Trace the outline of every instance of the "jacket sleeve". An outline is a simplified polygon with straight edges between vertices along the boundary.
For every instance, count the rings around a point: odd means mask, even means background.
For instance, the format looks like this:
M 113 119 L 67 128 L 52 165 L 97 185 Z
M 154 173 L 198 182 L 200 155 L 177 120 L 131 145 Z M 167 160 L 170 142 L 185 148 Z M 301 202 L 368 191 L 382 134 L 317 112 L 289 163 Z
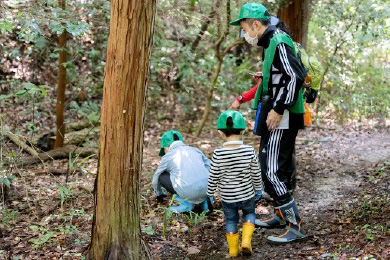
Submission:
M 210 166 L 209 177 L 208 181 L 207 194 L 209 196 L 214 196 L 214 194 L 220 180 L 221 174 L 220 176 L 220 171 L 219 171 L 216 157 L 215 152 L 214 152 Z
M 196 148 L 195 148 L 196 150 L 201 156 L 204 163 L 204 165 L 208 171 L 210 168 L 210 160 L 205 156 L 203 152 Z
M 162 192 L 162 188 L 158 180 L 161 174 L 166 171 L 168 170 L 169 156 L 167 154 L 163 156 L 161 161 L 154 175 L 153 174 L 152 185 L 156 196 L 162 195 L 160 194 L 164 193 Z
M 251 163 L 251 177 L 256 191 L 263 190 L 264 188 L 262 179 L 260 166 L 259 163 L 258 158 L 255 151 L 254 150 L 253 157 Z
M 242 93 L 241 97 L 242 95 L 242 100 L 239 100 L 237 97 L 237 101 L 240 103 L 244 103 L 252 100 L 253 99 L 254 99 L 257 89 L 260 84 L 261 81 L 258 82 L 258 83 L 249 90 L 243 93 Z
M 282 115 L 285 109 L 294 105 L 297 100 L 299 92 L 301 88 L 304 81 L 304 72 L 300 62 L 292 48 L 283 43 L 278 45 L 276 51 L 275 56 L 278 55 L 280 62 L 280 69 L 282 74 L 280 95 L 277 96 L 275 104 L 273 108 L 277 113 Z

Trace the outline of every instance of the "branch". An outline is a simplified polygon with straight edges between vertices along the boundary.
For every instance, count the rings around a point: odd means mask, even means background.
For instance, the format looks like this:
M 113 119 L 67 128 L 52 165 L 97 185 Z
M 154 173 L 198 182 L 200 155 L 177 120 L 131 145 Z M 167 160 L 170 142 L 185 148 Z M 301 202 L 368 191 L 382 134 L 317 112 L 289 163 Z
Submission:
M 13 132 L 7 131 L 9 132 L 5 132 L 5 136 L 6 136 L 11 140 L 23 150 L 27 151 L 29 153 L 33 156 L 36 157 L 38 156 L 38 152 L 26 144 L 25 141 L 21 140 L 19 137 L 12 133 Z
M 349 30 L 354 23 L 354 21 L 356 17 L 356 15 L 355 15 L 351 22 L 347 27 L 342 34 L 338 39 L 336 42 L 334 50 L 329 62 L 328 62 L 326 67 L 322 76 L 322 79 L 320 84 L 320 88 L 319 90 L 323 89 L 323 84 L 325 76 L 327 73 L 329 69 L 329 65 L 333 59 L 333 58 L 336 54 L 339 49 L 346 41 L 347 40 L 342 41 L 343 38 L 344 36 Z M 340 43 L 341 40 L 342 42 Z
M 194 41 L 191 46 L 191 51 L 195 51 L 195 50 L 199 43 L 204 33 L 207 29 L 212 20 L 216 14 L 218 9 L 219 9 L 220 4 L 220 0 L 217 0 L 214 5 L 213 9 L 208 16 L 201 26 L 201 28 L 195 40 Z
M 222 58 L 233 48 L 238 45 L 243 44 L 245 42 L 244 39 L 242 39 L 238 38 L 227 47 L 224 50 L 221 56 L 222 56 Z
M 40 153 L 36 156 L 27 157 L 19 160 L 15 162 L 4 162 L 5 165 L 13 164 L 14 165 L 19 166 L 35 164 L 43 161 L 47 161 L 53 159 L 65 159 L 69 158 L 69 153 L 79 153 L 80 158 L 81 157 L 86 157 L 93 154 L 98 154 L 98 149 L 85 147 L 81 147 L 79 148 L 75 146 L 71 145 L 67 146 L 55 149 L 48 152 Z
M 219 38 L 216 42 L 215 45 L 215 50 L 217 59 L 220 60 L 222 59 L 224 55 L 222 56 L 221 57 L 220 51 L 220 47 L 222 43 L 225 39 L 229 33 L 229 29 L 230 13 L 230 0 L 228 0 L 227 3 L 226 7 L 227 19 L 227 27 L 225 31 Z M 219 23 L 219 25 L 219 33 L 221 27 Z

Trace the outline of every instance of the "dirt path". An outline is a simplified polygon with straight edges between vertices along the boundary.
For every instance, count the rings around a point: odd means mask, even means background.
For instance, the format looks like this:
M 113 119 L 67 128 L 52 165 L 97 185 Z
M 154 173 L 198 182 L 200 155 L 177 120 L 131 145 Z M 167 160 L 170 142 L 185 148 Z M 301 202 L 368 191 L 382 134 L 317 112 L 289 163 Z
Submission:
M 357 131 L 350 129 L 346 133 L 342 128 L 336 127 L 331 130 L 326 126 L 306 129 L 300 133 L 296 147 L 299 172 L 297 192 L 294 194 L 309 237 L 305 242 L 282 246 L 269 245 L 266 241 L 267 236 L 276 231 L 256 229 L 253 238 L 254 254 L 248 258 L 240 257 L 236 259 L 347 259 L 363 259 L 363 256 L 374 256 L 366 259 L 390 259 L 390 164 L 384 162 L 390 162 L 390 131 Z M 77 174 L 71 176 L 69 185 L 65 186 L 65 176 L 53 176 L 39 172 L 43 169 L 32 168 L 17 171 L 19 177 L 14 180 L 11 191 L 7 210 L 0 217 L 0 259 L 83 259 L 82 254 L 89 244 L 93 209 L 93 196 L 82 187 L 93 189 L 93 177 L 89 174 L 85 176 Z M 207 259 L 216 260 L 228 258 L 223 213 L 217 198 L 215 203 L 216 211 L 206 218 L 191 217 L 180 214 L 167 218 L 164 225 L 164 212 L 163 205 L 157 205 L 151 186 L 151 178 L 160 160 L 158 156 L 159 139 L 156 132 L 151 133 L 145 132 L 145 142 L 143 172 L 141 179 L 141 228 L 153 254 L 153 259 Z M 186 143 L 200 148 L 209 158 L 213 150 L 222 143 L 216 133 L 212 131 L 197 139 L 185 134 Z M 93 158 L 82 167 L 84 172 L 96 173 L 97 161 Z M 259 139 L 246 134 L 245 143 L 258 147 Z M 53 162 L 53 167 L 66 168 L 67 160 Z M 64 206 L 58 206 L 61 198 L 61 189 L 70 193 L 64 198 Z M 165 237 L 162 231 L 166 228 Z M 267 216 L 257 215 L 261 218 Z
M 309 235 L 307 241 L 284 246 L 277 246 L 266 243 L 266 236 L 276 234 L 281 231 L 256 229 L 253 238 L 254 254 L 250 257 L 240 257 L 236 259 L 323 259 L 336 256 L 333 251 L 335 240 L 328 237 L 337 235 L 333 227 L 340 217 L 340 206 L 342 202 L 351 200 L 363 191 L 363 187 L 367 181 L 367 173 L 382 163 L 390 160 L 390 132 L 378 132 L 372 133 L 364 131 L 355 131 L 344 134 L 338 129 L 331 131 L 313 128 L 304 130 L 300 134 L 297 143 L 297 157 L 299 164 L 298 188 L 294 195 L 304 222 L 304 227 Z M 161 259 L 223 259 L 227 257 L 227 248 L 224 229 L 223 217 L 222 213 L 213 213 L 204 223 L 198 234 L 188 236 L 189 241 L 178 248 L 172 244 L 163 247 L 163 251 L 155 256 Z

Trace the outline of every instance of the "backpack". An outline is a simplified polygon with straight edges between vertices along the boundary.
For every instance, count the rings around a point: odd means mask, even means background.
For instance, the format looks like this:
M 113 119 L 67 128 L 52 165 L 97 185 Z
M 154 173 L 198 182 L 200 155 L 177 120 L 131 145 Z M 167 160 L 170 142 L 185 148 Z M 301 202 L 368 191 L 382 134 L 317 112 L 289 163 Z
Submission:
M 307 75 L 303 87 L 303 95 L 306 103 L 313 103 L 317 96 L 320 86 L 322 74 L 323 73 L 321 63 L 313 56 L 309 56 L 301 44 L 294 42 L 295 47 L 297 52 L 297 55 L 306 71 Z

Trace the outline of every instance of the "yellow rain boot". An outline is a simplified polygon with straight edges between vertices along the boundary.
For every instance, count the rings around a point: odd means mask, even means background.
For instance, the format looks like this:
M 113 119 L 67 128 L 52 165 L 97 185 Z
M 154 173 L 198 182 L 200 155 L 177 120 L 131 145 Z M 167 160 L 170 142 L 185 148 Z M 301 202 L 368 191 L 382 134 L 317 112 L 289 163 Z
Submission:
M 225 236 L 227 237 L 227 241 L 229 245 L 229 253 L 231 257 L 237 257 L 238 255 L 241 251 L 241 249 L 239 245 L 239 235 L 238 233 L 232 234 L 234 233 L 229 233 Z
M 252 252 L 251 241 L 255 226 L 254 224 L 251 224 L 249 220 L 247 222 L 243 224 L 242 233 L 242 241 L 241 246 L 243 254 L 248 255 L 252 254 Z

